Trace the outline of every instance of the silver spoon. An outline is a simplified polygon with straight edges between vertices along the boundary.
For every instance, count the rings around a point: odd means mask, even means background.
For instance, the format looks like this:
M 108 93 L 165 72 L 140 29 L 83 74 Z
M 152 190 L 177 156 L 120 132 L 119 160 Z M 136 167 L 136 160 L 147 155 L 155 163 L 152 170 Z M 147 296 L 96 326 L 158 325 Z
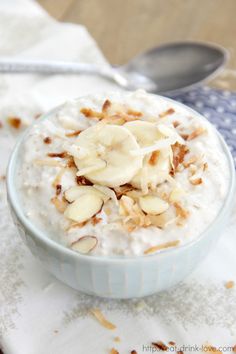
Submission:
M 98 75 L 114 81 L 123 88 L 131 90 L 141 88 L 150 92 L 170 94 L 174 94 L 182 90 L 188 89 L 216 75 L 225 64 L 228 58 L 228 52 L 222 47 L 202 42 L 192 42 L 178 42 L 168 43 L 149 50 L 137 56 L 125 65 L 117 67 L 106 67 L 85 63 L 69 62 L 45 60 L 34 60 L 3 58 L 0 59 L 0 72 L 5 73 L 31 73 L 54 74 L 85 74 Z

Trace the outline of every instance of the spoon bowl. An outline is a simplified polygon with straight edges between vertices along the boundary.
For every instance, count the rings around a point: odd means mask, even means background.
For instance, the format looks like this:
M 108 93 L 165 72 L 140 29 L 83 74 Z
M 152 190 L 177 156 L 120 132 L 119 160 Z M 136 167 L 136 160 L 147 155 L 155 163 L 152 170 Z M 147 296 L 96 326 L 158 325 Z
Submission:
M 129 74 L 136 72 L 150 80 L 156 86 L 150 87 L 149 91 L 168 94 L 172 94 L 191 88 L 216 75 L 224 66 L 228 58 L 228 52 L 223 48 L 216 45 L 200 42 L 187 42 L 174 42 L 165 44 L 149 50 L 137 56 L 128 63 L 117 69 L 121 72 Z

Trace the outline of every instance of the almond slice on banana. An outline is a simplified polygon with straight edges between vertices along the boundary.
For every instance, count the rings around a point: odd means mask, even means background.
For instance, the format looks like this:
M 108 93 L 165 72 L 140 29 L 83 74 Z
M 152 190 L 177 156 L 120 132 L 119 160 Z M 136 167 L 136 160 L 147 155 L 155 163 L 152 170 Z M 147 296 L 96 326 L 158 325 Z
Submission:
M 71 244 L 71 249 L 72 249 L 77 252 L 84 254 L 86 254 L 92 251 L 96 246 L 98 242 L 97 238 L 94 236 L 83 236 L 76 241 Z
M 71 203 L 72 202 L 73 202 L 81 196 L 88 193 L 93 193 L 97 195 L 101 198 L 103 199 L 104 203 L 106 203 L 111 197 L 110 195 L 110 197 L 103 192 L 96 188 L 92 186 L 86 186 L 80 185 L 82 186 L 76 186 L 72 187 L 65 191 L 64 195 L 66 200 Z
M 71 220 L 75 221 L 79 223 L 89 220 L 89 219 L 100 211 L 104 202 L 102 198 L 97 194 L 93 192 L 89 192 L 85 194 L 83 194 L 80 196 L 67 207 L 64 213 L 64 216 Z
M 169 208 L 169 204 L 157 196 L 148 195 L 139 198 L 139 204 L 142 210 L 146 213 L 152 215 L 156 215 L 160 214 L 164 212 Z
M 173 139 L 171 140 L 165 139 L 165 135 L 160 132 L 157 125 L 149 122 L 141 121 L 132 121 L 134 122 L 129 122 L 124 125 L 135 137 L 140 147 L 141 155 L 145 157 L 143 157 L 143 166 L 133 178 L 130 182 L 134 188 L 143 189 L 144 169 L 146 169 L 145 177 L 145 182 L 146 186 L 155 186 L 160 183 L 164 182 L 169 173 L 170 169 L 170 158 L 171 150 L 170 146 Z M 154 151 L 158 151 L 158 155 L 154 162 L 150 163 L 150 159 Z M 146 149 L 152 149 L 143 155 L 142 151 Z M 157 148 L 153 150 L 153 146 L 156 146 Z M 158 146 L 162 149 L 158 150 Z
M 79 175 L 82 171 L 84 176 L 94 183 L 107 186 L 108 187 L 116 187 L 124 184 L 130 181 L 142 166 L 143 156 L 132 156 L 130 153 L 131 150 L 139 150 L 139 146 L 133 134 L 127 129 L 122 126 L 112 125 L 108 125 L 98 126 L 98 124 L 85 130 L 79 135 L 76 143 L 78 147 L 82 148 L 90 152 L 89 154 L 83 158 L 79 158 L 75 157 L 74 159 L 79 171 Z

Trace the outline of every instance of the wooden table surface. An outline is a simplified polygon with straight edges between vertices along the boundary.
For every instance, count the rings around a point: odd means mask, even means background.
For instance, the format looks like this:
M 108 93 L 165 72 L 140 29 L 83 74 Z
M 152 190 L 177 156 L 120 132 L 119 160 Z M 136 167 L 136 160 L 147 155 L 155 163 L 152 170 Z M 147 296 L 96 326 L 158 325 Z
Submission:
M 236 0 L 37 0 L 54 18 L 60 21 L 77 23 L 85 25 L 98 44 L 110 63 L 115 64 L 122 64 L 128 61 L 132 57 L 146 49 L 168 41 L 187 40 L 198 40 L 214 42 L 223 46 L 229 50 L 230 54 L 230 60 L 226 69 L 212 84 L 219 87 L 232 89 L 236 90 Z

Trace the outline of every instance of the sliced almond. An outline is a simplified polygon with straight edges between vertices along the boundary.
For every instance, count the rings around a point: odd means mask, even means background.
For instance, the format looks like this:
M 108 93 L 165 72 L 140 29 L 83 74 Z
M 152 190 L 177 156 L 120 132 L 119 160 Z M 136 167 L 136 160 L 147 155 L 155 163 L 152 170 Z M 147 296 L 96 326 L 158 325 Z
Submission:
M 102 326 L 110 330 L 116 329 L 116 326 L 107 320 L 99 309 L 95 308 L 96 309 L 91 309 L 90 311 L 93 316 L 97 319 Z
M 139 198 L 139 204 L 141 208 L 145 213 L 153 215 L 157 215 L 162 213 L 166 211 L 169 207 L 169 204 L 165 201 L 158 197 L 156 196 L 148 195 Z
M 72 249 L 77 252 L 84 254 L 86 254 L 92 251 L 96 246 L 98 242 L 97 238 L 94 236 L 83 236 L 76 241 L 71 244 L 71 249 Z
M 119 214 L 122 216 L 128 216 L 131 212 L 132 214 L 132 209 L 134 204 L 134 200 L 131 198 L 124 195 L 123 195 L 120 200 L 119 203 Z
M 108 199 L 112 199 L 117 206 L 118 204 L 118 202 L 117 197 L 115 193 L 111 188 L 105 186 L 97 185 L 99 184 L 94 184 L 93 187 L 104 195 L 107 196 Z
M 51 201 L 59 212 L 62 213 L 64 213 L 68 205 L 67 201 L 63 199 L 60 199 L 56 196 L 51 199 Z
M 102 198 L 95 193 L 88 192 L 88 193 L 82 195 L 71 204 L 67 207 L 64 213 L 64 216 L 71 220 L 75 221 L 79 223 L 83 222 L 89 219 L 100 211 L 104 202 Z
M 151 247 L 144 251 L 144 254 L 150 254 L 155 252 L 159 250 L 171 247 L 173 247 L 177 246 L 180 242 L 179 240 L 174 240 L 176 241 L 171 241 L 155 246 Z
M 81 196 L 87 193 L 94 193 L 103 199 L 104 203 L 105 202 L 110 198 L 97 189 L 92 186 L 79 185 L 81 186 L 76 186 L 72 187 L 67 190 L 66 190 L 64 194 L 67 201 L 71 203 L 72 202 L 79 198 Z
M 135 189 L 128 191 L 126 194 L 127 196 L 133 199 L 137 199 L 143 196 L 143 192 L 140 190 Z
M 161 229 L 163 229 L 165 226 L 167 222 L 167 218 L 165 213 L 163 213 L 159 215 L 150 215 L 148 216 L 151 223 L 151 225 L 152 225 Z

